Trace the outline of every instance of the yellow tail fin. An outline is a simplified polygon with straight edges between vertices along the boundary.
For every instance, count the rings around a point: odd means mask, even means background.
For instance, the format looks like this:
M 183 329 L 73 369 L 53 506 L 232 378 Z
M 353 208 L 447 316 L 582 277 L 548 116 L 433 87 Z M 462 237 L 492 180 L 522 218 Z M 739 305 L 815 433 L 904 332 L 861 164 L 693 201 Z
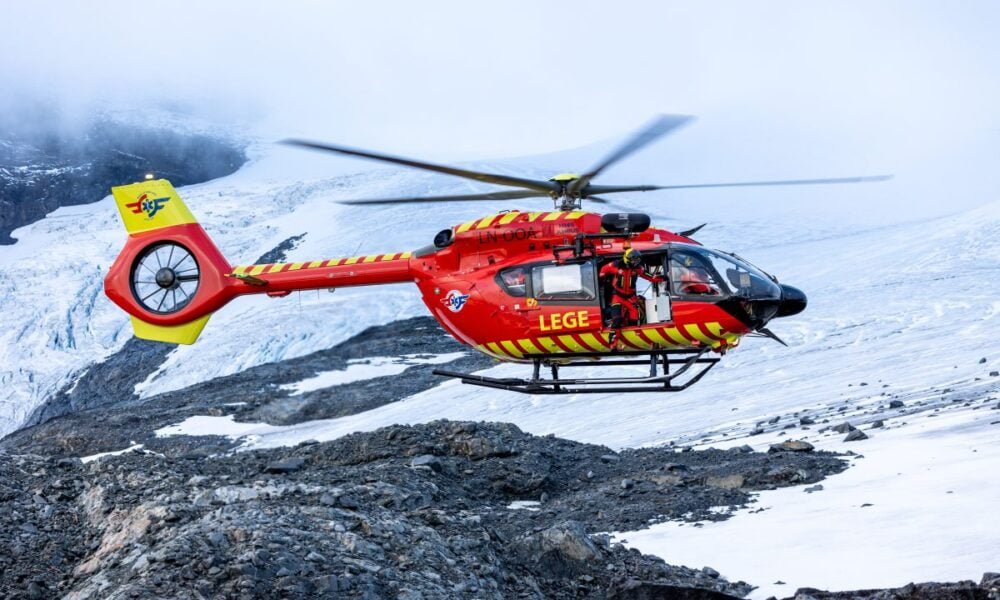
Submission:
M 112 188 L 112 192 L 129 235 L 177 225 L 195 223 L 196 219 L 181 199 L 169 181 L 162 179 L 141 182 Z
M 132 316 L 131 320 L 135 336 L 142 339 L 160 342 L 189 345 L 194 343 L 207 323 L 212 314 L 208 314 L 193 321 L 181 325 L 171 326 L 155 325 Z
M 132 236 L 178 226 L 197 224 L 196 219 L 181 199 L 169 181 L 161 179 L 144 181 L 112 188 L 112 193 L 131 241 L 141 247 L 148 248 L 161 243 L 177 243 L 177 235 L 186 235 L 189 241 L 193 232 L 164 231 L 154 234 L 152 243 L 147 235 L 135 240 Z M 211 312 L 179 325 L 163 325 L 152 323 L 133 314 L 131 320 L 136 337 L 155 341 L 180 344 L 193 344 L 210 318 Z M 126 307 L 135 305 L 136 299 L 129 283 L 132 264 L 125 262 L 112 269 L 121 273 L 114 275 L 110 274 L 106 285 L 110 297 L 122 299 Z M 195 243 L 186 249 L 199 255 L 197 259 L 204 268 L 209 261 L 204 258 L 205 245 L 217 254 L 217 250 L 205 235 L 204 244 Z M 135 256 L 137 252 L 130 252 L 128 256 Z M 162 234 L 162 239 L 155 239 Z M 195 236 L 203 235 L 196 232 Z

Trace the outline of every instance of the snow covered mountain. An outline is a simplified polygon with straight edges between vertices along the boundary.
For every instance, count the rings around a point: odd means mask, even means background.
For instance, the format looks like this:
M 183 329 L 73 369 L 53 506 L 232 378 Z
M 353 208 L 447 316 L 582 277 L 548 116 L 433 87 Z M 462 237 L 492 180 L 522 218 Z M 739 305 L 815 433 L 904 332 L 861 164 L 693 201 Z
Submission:
M 124 232 L 110 196 L 94 204 L 59 208 L 40 221 L 13 231 L 18 243 L 0 248 L 0 308 L 6 326 L 0 334 L 0 382 L 8 392 L 0 398 L 0 435 L 15 430 L 40 402 L 73 382 L 90 364 L 117 351 L 132 336 L 128 320 L 102 295 L 103 276 L 123 244 Z M 416 217 L 409 211 L 393 210 L 361 215 L 331 201 L 338 198 L 404 193 L 432 189 L 464 189 L 410 173 L 369 173 L 322 179 L 309 172 L 310 160 L 288 163 L 288 153 L 267 144 L 251 150 L 251 164 L 232 176 L 181 189 L 181 194 L 232 263 L 249 262 L 291 237 L 306 233 L 288 259 L 303 256 L 340 256 L 359 251 L 409 250 L 424 245 L 442 225 L 429 217 Z M 191 370 L 187 351 L 178 348 L 163 369 L 171 374 L 141 387 L 146 395 L 234 372 L 258 364 L 300 355 L 327 347 L 371 325 L 398 317 L 421 314 L 418 298 L 407 287 L 295 296 L 287 302 L 238 301 L 213 319 L 209 343 L 222 359 L 209 358 L 203 369 Z M 246 345 L 243 336 L 229 337 L 224 332 L 246 318 L 276 323 L 279 315 L 289 316 L 288 323 L 257 338 L 263 343 Z M 472 206 L 457 210 L 449 219 L 471 219 L 484 209 Z M 390 232 L 381 227 L 390 221 L 402 225 Z M 372 232 L 388 233 L 381 240 Z M 423 222 L 422 227 L 403 226 Z
M 992 285 L 1000 266 L 1000 200 L 949 216 L 862 229 L 854 222 L 810 218 L 799 211 L 783 216 L 778 201 L 734 216 L 732 209 L 686 197 L 666 207 L 661 196 L 635 195 L 619 204 L 652 214 L 658 224 L 673 228 L 713 220 L 698 238 L 707 245 L 735 251 L 809 294 L 808 310 L 775 326 L 790 347 L 750 338 L 696 387 L 677 395 L 596 395 L 538 398 L 445 383 L 395 403 L 352 416 L 284 426 L 233 422 L 231 417 L 202 416 L 165 428 L 163 434 L 229 433 L 247 448 L 283 447 L 307 439 L 330 440 L 354 431 L 441 418 L 514 422 L 524 430 L 619 448 L 668 444 L 724 447 L 749 443 L 759 449 L 786 436 L 802 437 L 825 449 L 871 451 L 873 471 L 860 459 L 851 470 L 862 481 L 832 478 L 826 496 L 793 488 L 760 497 L 784 509 L 807 497 L 815 526 L 829 514 L 861 528 L 893 523 L 885 548 L 889 556 L 913 540 L 899 533 L 908 527 L 905 517 L 929 510 L 942 528 L 922 532 L 925 543 L 944 545 L 974 538 L 977 550 L 924 578 L 968 578 L 994 567 L 989 549 L 1000 546 L 998 533 L 952 539 L 948 536 L 1000 500 L 997 484 L 971 485 L 969 469 L 947 477 L 975 448 L 978 473 L 997 464 L 1000 345 L 995 341 L 1000 305 Z M 365 171 L 329 176 L 337 167 L 264 143 L 250 149 L 251 162 L 231 176 L 178 190 L 231 263 L 247 263 L 293 238 L 287 261 L 409 250 L 426 245 L 437 230 L 488 213 L 494 206 L 460 202 L 444 212 L 439 206 L 349 207 L 333 202 L 339 199 L 480 190 L 464 182 L 405 171 Z M 93 363 L 118 351 L 132 335 L 127 318 L 102 295 L 102 280 L 125 235 L 110 197 L 94 204 L 59 209 L 40 221 L 14 231 L 17 244 L 0 247 L 0 384 L 0 436 L 13 430 L 46 398 L 74 383 Z M 242 297 L 215 315 L 196 345 L 177 348 L 135 391 L 146 397 L 328 348 L 368 327 L 425 313 L 416 292 L 407 285 L 296 294 L 284 299 Z M 638 547 L 686 564 L 702 560 L 699 548 L 719 548 L 719 540 L 742 532 L 759 537 L 759 516 L 741 514 L 712 528 L 657 531 L 623 535 Z M 891 574 L 825 583 L 814 574 L 799 583 L 836 587 L 900 585 L 926 571 L 926 551 L 917 550 L 897 560 Z M 863 503 L 854 491 L 886 486 L 877 521 L 858 520 L 828 502 Z M 927 501 L 911 492 L 920 485 L 917 471 L 934 470 L 956 502 Z M 874 438 L 855 446 L 828 428 L 847 419 Z M 749 579 L 747 561 L 718 552 L 713 564 Z M 536 174 L 519 160 L 477 164 L 495 171 Z M 801 527 L 802 536 L 783 543 L 798 549 L 830 529 Z M 684 534 L 688 553 L 663 547 L 664 537 Z M 512 373 L 522 367 L 499 364 L 492 374 Z M 555 158 L 577 165 L 576 150 Z M 839 195 L 849 205 L 852 189 L 841 188 Z M 378 372 L 379 363 L 369 363 L 364 371 Z M 768 555 L 779 565 L 786 555 Z
M 136 124 L 110 114 L 96 117 L 90 122 L 62 128 L 52 123 L 54 114 L 0 114 L 0 244 L 14 243 L 8 236 L 11 230 L 41 218 L 58 207 L 89 203 L 106 196 L 110 184 L 137 178 L 151 171 L 180 185 L 210 180 L 233 172 L 245 161 L 242 152 L 230 136 L 207 135 L 193 130 L 191 126 L 180 129 L 154 125 L 147 119 Z
M 810 310 L 781 326 L 792 350 L 754 341 L 731 356 L 703 388 L 684 394 L 684 402 L 698 402 L 753 372 L 756 385 L 746 385 L 745 394 L 766 397 L 766 405 L 776 409 L 771 389 L 791 383 L 819 395 L 835 376 L 839 382 L 872 377 L 896 361 L 937 360 L 944 340 L 952 340 L 946 353 L 973 356 L 990 345 L 989 324 L 997 310 L 984 286 L 989 271 L 997 269 L 997 203 L 945 220 L 855 232 L 858 226 L 789 218 L 782 221 L 763 203 L 747 217 L 729 218 L 723 202 L 696 204 L 686 197 L 665 206 L 661 197 L 634 195 L 620 204 L 649 212 L 666 227 L 686 225 L 703 218 L 715 219 L 700 237 L 707 245 L 737 251 L 810 294 Z M 425 244 L 438 229 L 482 215 L 493 208 L 470 202 L 451 207 L 445 216 L 437 206 L 400 206 L 376 210 L 335 204 L 335 199 L 472 190 L 472 184 L 406 171 L 370 171 L 334 177 L 319 176 L 328 169 L 307 154 L 262 144 L 252 150 L 252 162 L 232 176 L 180 190 L 186 201 L 232 263 L 248 262 L 291 237 L 306 234 L 286 258 L 296 260 L 413 249 Z M 96 359 L 116 351 L 131 335 L 126 319 L 101 294 L 101 281 L 124 236 L 110 198 L 87 206 L 61 208 L 39 222 L 16 231 L 17 244 L 0 249 L 0 307 L 4 320 L 1 381 L 10 392 L 0 401 L 0 433 L 11 431 L 45 398 L 64 386 Z M 299 294 L 286 299 L 242 298 L 213 317 L 199 345 L 175 349 L 162 367 L 137 389 L 147 396 L 270 362 L 326 348 L 373 324 L 424 313 L 416 294 L 406 286 Z M 968 371 L 930 376 L 942 368 L 929 364 L 927 369 L 906 371 L 896 386 L 948 385 Z M 657 443 L 656 434 L 642 429 L 613 442 L 622 444 Z M 585 148 L 540 161 L 576 164 L 593 151 Z M 481 165 L 495 170 L 521 172 L 525 158 L 508 163 Z M 853 188 L 839 189 L 848 202 Z

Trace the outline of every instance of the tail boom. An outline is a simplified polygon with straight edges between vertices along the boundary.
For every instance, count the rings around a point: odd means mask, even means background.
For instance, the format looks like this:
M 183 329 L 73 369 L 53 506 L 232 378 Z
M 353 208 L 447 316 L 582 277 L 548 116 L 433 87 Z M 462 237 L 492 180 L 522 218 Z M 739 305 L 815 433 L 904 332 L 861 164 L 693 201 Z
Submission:
M 387 284 L 408 282 L 414 280 L 410 268 L 411 252 L 385 254 L 302 262 L 239 266 L 233 267 L 230 277 L 242 280 L 243 286 L 237 293 L 278 293 L 303 290 Z
M 153 180 L 112 188 L 113 194 L 129 236 L 124 248 L 111 267 L 105 279 L 105 294 L 117 305 L 129 314 L 137 337 L 164 342 L 190 344 L 196 340 L 212 313 L 237 296 L 258 293 L 281 297 L 292 291 L 407 282 L 414 280 L 410 265 L 411 253 L 405 252 L 296 263 L 232 266 L 197 222 L 167 180 Z

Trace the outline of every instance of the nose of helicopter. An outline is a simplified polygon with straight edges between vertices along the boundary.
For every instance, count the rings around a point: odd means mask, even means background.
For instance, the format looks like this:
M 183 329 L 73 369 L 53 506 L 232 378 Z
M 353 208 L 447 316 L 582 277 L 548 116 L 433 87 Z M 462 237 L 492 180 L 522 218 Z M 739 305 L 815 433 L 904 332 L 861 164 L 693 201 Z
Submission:
M 783 345 L 788 345 L 767 327 L 769 321 L 775 318 L 794 315 L 803 311 L 807 304 L 807 297 L 803 291 L 795 287 L 783 284 L 779 284 L 781 292 L 779 298 L 764 298 L 744 300 L 739 303 L 739 309 L 734 309 L 733 314 L 739 316 L 754 331 L 773 339 Z
M 739 318 L 753 330 L 760 332 L 765 331 L 768 324 L 772 319 L 795 315 L 802 312 L 807 307 L 807 297 L 803 291 L 793 286 L 780 284 L 780 296 L 775 297 L 743 299 L 735 305 L 731 305 L 730 311 Z
M 794 315 L 802 312 L 807 307 L 807 298 L 805 293 L 801 290 L 795 287 L 781 283 L 781 297 L 775 317 L 782 317 Z

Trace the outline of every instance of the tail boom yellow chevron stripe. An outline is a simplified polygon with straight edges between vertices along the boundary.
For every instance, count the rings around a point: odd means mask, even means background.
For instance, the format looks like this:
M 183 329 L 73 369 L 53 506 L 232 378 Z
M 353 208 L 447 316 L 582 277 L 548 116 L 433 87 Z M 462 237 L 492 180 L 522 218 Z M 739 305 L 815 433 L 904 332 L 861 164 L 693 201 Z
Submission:
M 270 274 L 290 271 L 314 269 L 346 265 L 365 264 L 403 260 L 410 260 L 412 252 L 400 252 L 383 254 L 356 256 L 356 257 L 319 260 L 308 262 L 263 264 L 259 265 L 240 265 L 233 267 L 232 274 L 237 275 L 246 274 L 253 275 Z

